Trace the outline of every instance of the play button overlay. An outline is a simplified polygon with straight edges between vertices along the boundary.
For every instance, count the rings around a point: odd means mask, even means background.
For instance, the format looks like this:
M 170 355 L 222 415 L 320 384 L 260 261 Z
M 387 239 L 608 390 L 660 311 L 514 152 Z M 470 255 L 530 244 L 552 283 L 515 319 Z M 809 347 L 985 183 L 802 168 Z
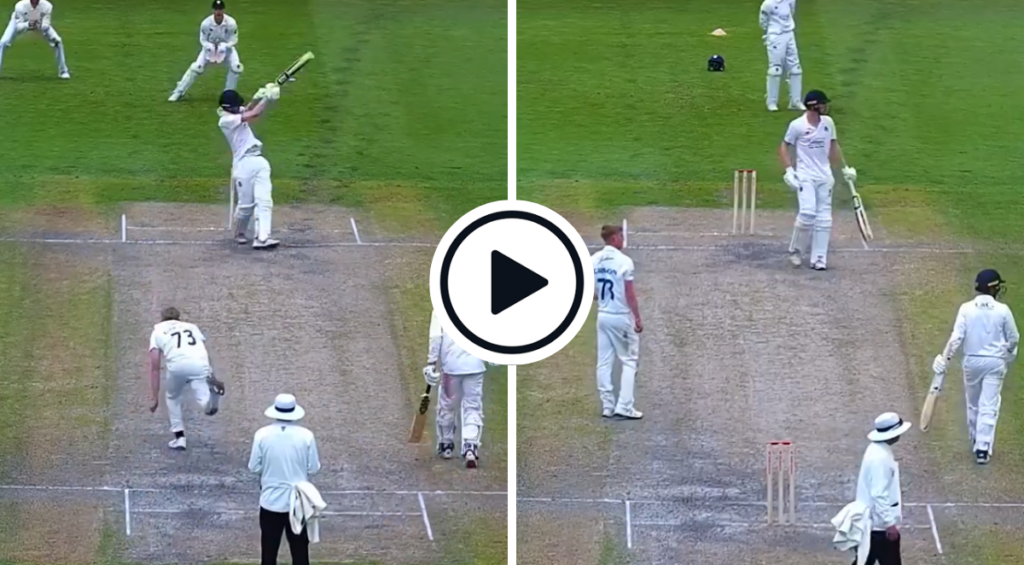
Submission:
M 548 285 L 548 280 L 521 265 L 499 251 L 491 251 L 491 313 L 497 315 Z
M 561 350 L 580 330 L 588 317 L 593 297 L 593 271 L 589 252 L 583 240 L 570 223 L 553 211 L 537 204 L 519 200 L 494 202 L 475 209 L 456 221 L 444 236 L 435 251 L 430 272 L 431 302 L 445 332 L 461 347 L 473 355 L 490 362 L 505 365 L 523 365 L 541 360 Z

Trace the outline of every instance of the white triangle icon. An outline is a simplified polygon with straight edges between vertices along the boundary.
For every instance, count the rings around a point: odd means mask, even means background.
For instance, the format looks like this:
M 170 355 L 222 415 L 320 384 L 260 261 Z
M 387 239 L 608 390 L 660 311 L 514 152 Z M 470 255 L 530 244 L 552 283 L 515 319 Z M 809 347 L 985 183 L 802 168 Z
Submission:
M 722 28 L 718 28 L 711 32 L 711 35 L 716 36 L 726 36 L 727 34 Z

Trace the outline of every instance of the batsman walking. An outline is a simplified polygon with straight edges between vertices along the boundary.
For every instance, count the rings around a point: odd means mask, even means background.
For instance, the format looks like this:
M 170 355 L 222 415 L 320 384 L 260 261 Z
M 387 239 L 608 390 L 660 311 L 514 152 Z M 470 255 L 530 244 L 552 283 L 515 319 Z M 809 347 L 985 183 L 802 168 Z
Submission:
M 830 101 L 823 91 L 817 90 L 809 91 L 804 100 L 806 111 L 802 116 L 791 121 L 779 149 L 779 157 L 785 170 L 784 181 L 793 191 L 797 192 L 799 207 L 788 252 L 790 261 L 794 267 L 801 267 L 804 255 L 810 245 L 811 265 L 813 269 L 823 271 L 827 269 L 827 258 L 832 226 L 832 194 L 835 183 L 831 165 L 841 168 L 844 178 L 850 183 L 856 182 L 856 169 L 843 165 L 844 159 L 838 141 L 834 121 L 827 115 Z
M 602 406 L 602 416 L 608 418 L 615 416 L 630 419 L 642 419 L 642 413 L 634 408 L 634 388 L 639 358 L 639 335 L 643 329 L 634 284 L 634 261 L 620 250 L 624 247 L 624 238 L 621 226 L 604 225 L 601 234 L 606 246 L 592 256 L 595 280 L 595 299 L 598 303 L 597 326 L 598 348 L 597 375 L 597 385 Z M 616 401 L 612 379 L 613 365 L 616 357 L 620 360 L 621 370 L 619 397 Z
M 960 306 L 951 335 L 943 352 L 935 357 L 932 368 L 936 376 L 933 382 L 933 390 L 939 390 L 950 361 L 959 349 L 963 347 L 962 369 L 967 410 L 967 424 L 970 441 L 978 464 L 988 464 L 992 455 L 996 428 L 1001 402 L 1001 390 L 1007 370 L 1007 365 L 1016 358 L 1020 337 L 1012 312 L 1007 305 L 998 301 L 1005 291 L 1005 282 L 995 269 L 986 269 L 978 273 L 975 282 L 976 297 Z

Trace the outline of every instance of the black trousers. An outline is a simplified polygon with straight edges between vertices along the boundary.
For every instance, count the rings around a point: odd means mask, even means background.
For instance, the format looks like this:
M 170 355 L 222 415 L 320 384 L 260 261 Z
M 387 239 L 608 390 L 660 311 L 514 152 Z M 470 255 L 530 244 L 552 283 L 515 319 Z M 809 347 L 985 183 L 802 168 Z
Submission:
M 902 565 L 900 549 L 900 537 L 895 540 L 889 540 L 884 531 L 871 531 L 870 549 L 866 565 Z M 856 565 L 857 561 L 855 557 L 852 565 Z
M 279 513 L 267 510 L 261 507 L 259 518 L 261 533 L 261 546 L 262 552 L 261 565 L 277 565 L 277 559 L 283 534 L 287 537 L 293 565 L 309 565 L 309 542 L 305 526 L 300 534 L 294 534 L 291 529 L 288 512 Z

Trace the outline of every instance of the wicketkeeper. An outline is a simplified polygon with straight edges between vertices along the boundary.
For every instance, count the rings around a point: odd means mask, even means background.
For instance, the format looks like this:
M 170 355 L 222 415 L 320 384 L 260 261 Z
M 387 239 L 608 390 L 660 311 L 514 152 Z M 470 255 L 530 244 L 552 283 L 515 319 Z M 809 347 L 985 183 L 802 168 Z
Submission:
M 235 90 L 241 73 L 244 69 L 237 50 L 238 36 L 238 27 L 235 19 L 224 12 L 225 5 L 223 0 L 214 0 L 212 7 L 213 14 L 204 19 L 201 25 L 199 34 L 201 50 L 196 60 L 192 63 L 175 88 L 168 100 L 172 102 L 178 101 L 204 71 L 208 64 L 222 64 L 227 61 L 228 71 L 224 90 Z
M 3 55 L 6 48 L 10 47 L 17 36 L 27 32 L 38 32 L 47 40 L 53 49 L 57 60 L 58 74 L 60 79 L 70 79 L 70 74 L 67 66 L 63 41 L 57 31 L 52 27 L 51 22 L 53 8 L 51 3 L 47 0 L 21 0 L 16 5 L 8 25 L 0 40 L 0 66 L 2 66 Z
M 935 357 L 932 368 L 936 376 L 932 386 L 933 390 L 940 390 L 948 364 L 962 345 L 963 349 L 962 369 L 967 409 L 967 424 L 970 440 L 978 464 L 989 463 L 993 450 L 995 433 L 1001 402 L 1001 391 L 1008 364 L 1016 358 L 1020 337 L 1012 312 L 1007 305 L 998 301 L 1005 291 L 1004 282 L 994 269 L 986 269 L 978 273 L 975 283 L 976 297 L 960 306 L 951 335 L 943 352 Z

